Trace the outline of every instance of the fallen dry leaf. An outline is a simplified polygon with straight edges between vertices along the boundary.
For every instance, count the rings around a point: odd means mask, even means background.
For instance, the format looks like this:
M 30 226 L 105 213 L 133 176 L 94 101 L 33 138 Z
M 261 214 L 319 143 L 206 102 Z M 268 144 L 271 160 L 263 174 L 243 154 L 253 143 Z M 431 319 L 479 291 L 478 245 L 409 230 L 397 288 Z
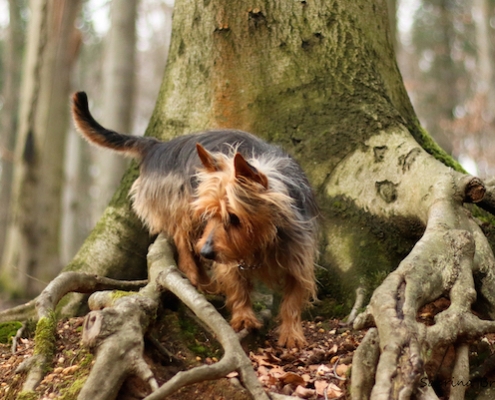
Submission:
M 343 364 L 339 364 L 335 369 L 336 374 L 341 377 L 345 377 L 349 369 L 349 365 Z
M 301 386 L 297 386 L 297 387 L 293 394 L 300 398 L 308 399 L 314 395 L 315 394 L 315 390 L 313 389 L 305 388 Z
M 316 371 L 317 375 L 322 376 L 332 371 L 331 370 L 331 369 L 325 365 L 324 364 L 320 364 L 322 365 L 319 365 Z
M 319 396 L 323 396 L 325 395 L 325 391 L 327 388 L 329 384 L 330 383 L 324 380 L 318 380 L 314 382 L 315 389 L 317 393 Z
M 329 383 L 327 388 L 326 390 L 327 396 L 329 400 L 338 398 L 343 395 L 341 394 L 343 393 L 341 388 L 340 388 L 336 385 L 332 383 Z
M 284 385 L 289 384 L 293 385 L 294 386 L 306 386 L 306 382 L 303 378 L 303 377 L 295 373 L 291 372 L 286 372 L 285 374 L 279 377 L 279 379 Z

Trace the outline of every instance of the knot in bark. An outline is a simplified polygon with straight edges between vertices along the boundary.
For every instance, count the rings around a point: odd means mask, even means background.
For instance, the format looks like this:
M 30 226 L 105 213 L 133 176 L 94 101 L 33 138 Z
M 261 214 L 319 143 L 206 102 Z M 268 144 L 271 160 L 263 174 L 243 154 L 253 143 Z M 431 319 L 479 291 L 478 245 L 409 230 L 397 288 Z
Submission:
M 394 184 L 393 182 L 386 180 L 384 181 L 376 182 L 375 185 L 377 191 L 379 196 L 387 203 L 391 203 L 397 200 L 398 195 L 397 194 L 397 188 L 398 184 Z
M 483 183 L 479 178 L 475 177 L 471 177 L 464 187 L 464 202 L 471 202 L 476 203 L 482 200 L 485 194 L 486 189 Z

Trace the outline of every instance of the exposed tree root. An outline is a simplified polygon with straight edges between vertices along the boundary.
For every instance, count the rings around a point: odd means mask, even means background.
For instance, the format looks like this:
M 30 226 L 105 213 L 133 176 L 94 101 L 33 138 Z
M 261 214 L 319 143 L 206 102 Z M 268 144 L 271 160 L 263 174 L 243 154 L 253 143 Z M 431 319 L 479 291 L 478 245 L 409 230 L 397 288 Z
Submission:
M 32 393 L 43 378 L 53 357 L 56 321 L 54 309 L 65 294 L 70 292 L 93 293 L 88 300 L 91 311 L 85 318 L 82 342 L 94 351 L 96 359 L 89 376 L 78 397 L 79 400 L 103 400 L 115 398 L 124 380 L 131 375 L 137 376 L 149 384 L 151 393 L 146 399 L 161 399 L 187 385 L 202 381 L 222 378 L 232 371 L 238 371 L 244 386 L 255 399 L 269 399 L 256 376 L 249 359 L 244 352 L 239 341 L 241 337 L 233 331 L 231 327 L 209 302 L 182 276 L 176 267 L 172 250 L 165 238 L 160 236 L 151 247 L 148 255 L 149 279 L 145 287 L 143 281 L 125 282 L 74 272 L 63 273 L 48 285 L 35 301 L 38 322 L 35 340 L 36 348 L 33 356 L 21 365 L 19 369 L 28 373 L 23 388 L 23 393 Z M 153 374 L 143 358 L 144 338 L 150 325 L 155 321 L 161 295 L 166 288 L 178 296 L 215 335 L 224 349 L 224 355 L 218 363 L 198 367 L 179 373 L 159 388 Z M 139 293 L 119 294 L 108 289 L 135 290 L 141 287 Z M 290 398 L 286 396 L 273 395 L 277 399 Z
M 491 179 L 493 180 L 486 181 L 485 184 L 486 191 L 484 196 L 482 200 L 480 201 L 479 206 L 489 212 L 493 214 L 495 214 L 495 179 Z
M 36 318 L 36 301 L 35 299 L 26 303 L 0 312 L 0 323 L 11 321 L 25 321 L 32 318 Z
M 66 272 L 61 274 L 50 283 L 36 299 L 22 306 L 16 308 L 22 312 L 15 314 L 16 316 L 25 318 L 34 313 L 26 311 L 35 308 L 36 312 L 34 316 L 38 319 L 35 337 L 35 346 L 34 355 L 19 366 L 17 372 L 27 371 L 28 373 L 22 389 L 23 392 L 30 392 L 34 391 L 43 377 L 53 356 L 54 351 L 55 333 L 56 322 L 54 312 L 56 306 L 63 296 L 71 292 L 90 293 L 97 290 L 108 289 L 134 290 L 144 285 L 146 281 L 140 281 L 124 282 L 82 273 L 74 272 Z M 14 314 L 9 313 L 5 313 L 6 317 L 14 318 Z
M 187 385 L 202 381 L 222 378 L 232 371 L 238 371 L 245 387 L 255 399 L 269 399 L 259 382 L 254 372 L 250 361 L 240 345 L 237 335 L 226 321 L 210 303 L 200 294 L 194 288 L 179 272 L 175 265 L 170 247 L 164 237 L 159 236 L 155 243 L 150 249 L 148 260 L 150 271 L 161 271 L 155 280 L 160 286 L 169 290 L 181 299 L 214 333 L 224 349 L 224 355 L 219 362 L 211 365 L 200 366 L 177 374 L 156 391 L 146 398 L 146 400 L 156 400 L 161 399 Z M 155 281 L 150 275 L 150 280 Z
M 484 191 L 482 183 L 476 178 L 451 173 L 450 178 L 441 182 L 433 189 L 426 230 L 411 252 L 375 291 L 365 312 L 356 318 L 354 327 L 359 329 L 373 324 L 378 330 L 371 329 L 356 353 L 353 363 L 352 387 L 351 392 L 354 399 L 381 399 L 438 398 L 431 386 L 440 363 L 438 355 L 453 345 L 455 349 L 455 362 L 451 372 L 452 379 L 466 383 L 469 379 L 469 368 L 465 341 L 489 332 L 495 332 L 495 322 L 480 319 L 471 312 L 471 306 L 477 299 L 477 290 L 481 293 L 490 317 L 494 316 L 495 305 L 494 256 L 483 233 L 463 205 L 465 201 L 480 201 Z M 428 327 L 416 320 L 417 311 L 424 305 L 442 296 L 449 296 L 450 307 L 435 316 L 435 325 Z M 458 385 L 450 390 L 450 398 L 463 399 L 465 386 Z M 473 275 L 478 275 L 476 288 Z
M 356 290 L 356 298 L 354 304 L 348 317 L 346 323 L 350 325 L 352 325 L 358 314 L 360 310 L 363 306 L 364 305 L 366 290 L 362 287 L 358 287 Z
M 114 398 L 123 382 L 130 375 L 136 375 L 149 385 L 152 390 L 156 390 L 158 386 L 151 370 L 143 359 L 144 345 L 144 336 L 149 326 L 155 319 L 159 296 L 147 297 L 138 294 L 122 297 L 115 301 L 112 292 L 99 292 L 99 305 L 103 304 L 102 297 L 106 297 L 108 308 L 90 312 L 85 319 L 82 342 L 94 350 L 96 354 L 96 361 L 86 382 L 78 397 L 81 400 L 102 400 Z

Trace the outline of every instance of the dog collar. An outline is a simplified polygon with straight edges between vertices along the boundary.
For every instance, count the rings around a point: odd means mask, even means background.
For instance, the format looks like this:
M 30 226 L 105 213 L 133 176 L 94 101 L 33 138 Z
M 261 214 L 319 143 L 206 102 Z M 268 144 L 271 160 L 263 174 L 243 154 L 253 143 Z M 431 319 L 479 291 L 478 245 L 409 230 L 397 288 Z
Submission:
M 241 270 L 253 270 L 258 269 L 261 267 L 261 263 L 258 263 L 254 265 L 248 265 L 243 261 L 245 260 L 241 260 L 238 265 L 238 268 Z

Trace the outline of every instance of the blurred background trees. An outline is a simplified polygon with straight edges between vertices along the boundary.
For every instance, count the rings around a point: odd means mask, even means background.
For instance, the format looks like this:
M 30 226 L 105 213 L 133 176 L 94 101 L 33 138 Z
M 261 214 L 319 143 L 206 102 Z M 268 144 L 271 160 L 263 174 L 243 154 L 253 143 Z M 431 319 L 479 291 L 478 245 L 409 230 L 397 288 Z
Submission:
M 173 0 L 0 0 L 0 291 L 5 298 L 33 296 L 71 259 L 99 217 L 126 167 L 121 161 L 88 146 L 74 131 L 69 121 L 69 94 L 77 90 L 86 90 L 94 103 L 91 107 L 97 118 L 112 128 L 138 135 L 144 132 L 156 100 L 167 56 L 170 35 Z M 495 175 L 495 56 L 494 52 L 495 0 L 388 0 L 398 61 L 410 96 L 423 125 L 442 147 L 458 159 L 468 171 L 485 179 Z
M 467 171 L 486 179 L 493 176 L 495 171 L 494 120 L 495 115 L 494 54 L 495 2 L 491 0 L 399 0 L 397 17 L 398 31 L 397 51 L 398 59 L 405 83 L 417 113 L 423 125 L 442 147 L 458 159 Z

